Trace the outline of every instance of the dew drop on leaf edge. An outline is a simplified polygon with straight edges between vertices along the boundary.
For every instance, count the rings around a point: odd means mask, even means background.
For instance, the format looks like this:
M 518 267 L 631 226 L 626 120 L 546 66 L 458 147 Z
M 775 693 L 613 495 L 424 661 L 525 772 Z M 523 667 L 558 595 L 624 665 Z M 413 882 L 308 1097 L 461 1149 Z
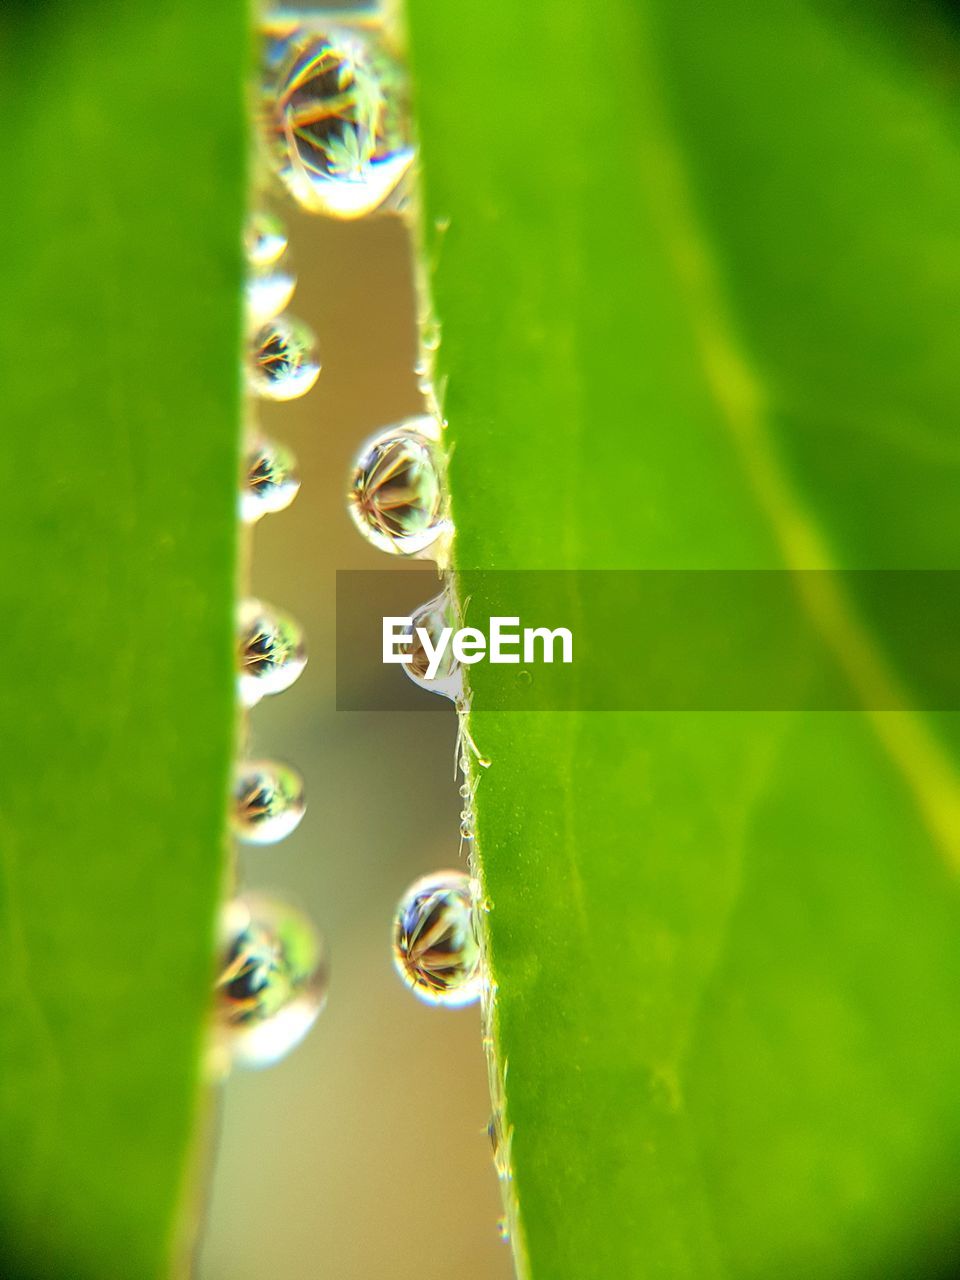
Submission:
M 256 893 L 241 895 L 229 902 L 223 910 L 216 994 L 216 1020 L 218 1039 L 229 1061 L 258 1068 L 278 1061 L 299 1044 L 313 1025 L 327 998 L 328 970 L 323 941 L 306 914 L 272 896 Z
M 390 554 L 413 555 L 423 552 L 451 527 L 444 514 L 445 502 L 438 451 L 434 443 L 417 429 L 420 420 L 415 419 L 390 428 L 367 442 L 362 448 L 355 464 L 348 497 L 350 514 L 361 535 L 374 546 Z
M 257 328 L 250 338 L 248 381 L 250 390 L 260 398 L 271 401 L 288 401 L 305 395 L 315 384 L 320 372 L 320 365 L 315 355 L 316 343 L 311 330 L 305 324 L 282 313 Z
M 333 30 L 288 37 L 285 57 L 268 94 L 268 149 L 278 174 L 298 204 L 308 211 L 344 219 L 361 217 L 384 205 L 410 168 L 415 153 L 409 141 L 409 116 L 404 78 L 396 60 L 373 34 Z
M 420 999 L 429 1004 L 460 1008 L 479 999 L 482 991 L 481 952 L 476 926 L 474 883 L 467 874 L 457 871 L 441 871 L 420 879 L 410 886 L 398 905 L 394 921 L 393 942 L 394 964 L 402 980 Z
M 251 845 L 270 845 L 282 840 L 296 829 L 305 813 L 305 796 L 303 778 L 292 766 L 268 760 L 254 760 L 240 763 L 235 770 L 231 812 L 232 831 L 238 840 Z
M 264 515 L 277 513 L 287 508 L 295 498 L 300 488 L 300 477 L 295 457 L 289 448 L 261 435 L 246 448 L 240 500 L 241 518 L 248 524 L 254 523 Z
M 250 598 L 241 602 L 238 609 L 237 630 L 238 693 L 242 705 L 249 708 L 255 705 L 265 696 L 275 695 L 286 690 L 299 678 L 307 662 L 306 642 L 301 626 L 288 615 L 261 600 Z

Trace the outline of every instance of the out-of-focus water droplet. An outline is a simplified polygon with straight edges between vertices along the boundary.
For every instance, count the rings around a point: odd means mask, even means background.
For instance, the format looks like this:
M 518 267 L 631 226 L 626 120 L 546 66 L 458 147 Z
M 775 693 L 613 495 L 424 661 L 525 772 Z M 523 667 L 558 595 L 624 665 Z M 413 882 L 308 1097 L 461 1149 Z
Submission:
M 451 527 L 444 516 L 444 496 L 441 481 L 439 456 L 435 445 L 416 428 L 421 420 L 415 419 L 390 429 L 365 444 L 356 463 L 349 495 L 350 512 L 359 531 L 372 544 L 389 553 L 408 555 L 423 552 Z
M 233 793 L 232 827 L 237 838 L 249 844 L 264 845 L 276 843 L 291 833 L 299 824 L 305 812 L 304 783 L 298 772 L 289 766 L 270 761 L 260 760 L 242 763 L 236 771 Z
M 219 975 L 216 983 L 218 1028 L 230 1058 L 247 1066 L 260 1067 L 280 1060 L 304 1038 L 326 1002 L 328 974 L 323 942 L 309 919 L 301 912 L 276 899 L 258 894 L 246 894 L 230 902 L 224 911 Z
M 404 79 L 396 62 L 372 34 L 337 31 L 309 35 L 290 42 L 272 94 L 271 150 L 278 172 L 298 203 L 307 210 L 341 218 L 355 218 L 372 212 L 386 201 L 410 167 L 415 153 L 409 143 L 408 109 Z
M 256 705 L 262 697 L 279 693 L 290 687 L 302 673 L 307 661 L 306 646 L 302 630 L 293 619 L 260 600 L 248 599 L 241 603 L 238 612 L 238 688 L 241 701 L 246 708 Z
M 282 223 L 274 214 L 264 211 L 257 211 L 250 216 L 245 233 L 245 246 L 249 270 L 246 285 L 246 305 L 248 322 L 254 325 L 262 325 L 275 317 L 289 304 L 296 286 L 296 277 L 287 254 L 288 238 Z
M 253 523 L 265 514 L 280 512 L 290 505 L 300 488 L 300 479 L 295 458 L 289 449 L 268 438 L 260 437 L 251 444 L 246 453 L 240 503 L 241 517 L 246 523 Z
M 426 351 L 434 352 L 438 350 L 441 342 L 442 331 L 440 322 L 434 317 L 430 316 L 422 321 L 420 332 L 420 340 L 423 347 Z
M 248 265 L 252 270 L 261 271 L 276 264 L 288 249 L 288 237 L 282 221 L 275 215 L 262 209 L 252 213 L 248 219 L 245 231 L 245 248 Z
M 505 1243 L 509 1243 L 510 1239 L 510 1232 L 508 1220 L 504 1215 L 497 1221 L 497 1229 L 500 1240 Z
M 283 314 L 260 326 L 252 336 L 248 379 L 251 390 L 262 398 L 275 401 L 286 401 L 305 395 L 315 384 L 320 372 L 320 366 L 315 356 L 315 339 L 307 326 Z
M 428 677 L 430 658 L 427 648 L 420 633 L 425 632 L 432 651 L 437 651 L 444 629 L 456 630 L 458 623 L 455 605 L 450 593 L 446 590 L 420 607 L 412 616 L 405 633 L 409 638 L 410 664 L 403 664 L 403 670 L 414 683 L 427 690 L 455 700 L 463 693 L 462 670 L 453 653 L 449 638 L 434 676 Z
M 475 891 L 470 877 L 459 871 L 445 871 L 423 878 L 411 886 L 398 906 L 394 927 L 394 962 L 401 979 L 426 1003 L 451 1007 L 459 1007 L 477 1001 L 482 991 L 481 955 L 475 920 Z
M 248 275 L 245 288 L 247 316 L 250 324 L 261 325 L 277 316 L 290 302 L 296 287 L 296 278 L 288 264 L 280 264 L 274 267 L 261 271 L 253 271 Z

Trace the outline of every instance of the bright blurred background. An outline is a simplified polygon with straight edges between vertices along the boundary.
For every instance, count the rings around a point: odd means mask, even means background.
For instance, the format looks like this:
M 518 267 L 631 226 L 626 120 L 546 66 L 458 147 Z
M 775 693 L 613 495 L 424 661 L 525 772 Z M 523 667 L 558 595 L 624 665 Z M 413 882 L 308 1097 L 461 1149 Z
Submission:
M 415 375 L 415 313 L 407 231 L 396 216 L 345 226 L 282 209 L 300 282 L 290 310 L 316 330 L 323 370 L 317 387 L 301 400 L 259 409 L 261 428 L 292 446 L 300 461 L 303 488 L 289 511 L 262 519 L 253 535 L 252 593 L 291 612 L 306 628 L 311 660 L 294 689 L 257 707 L 251 715 L 252 753 L 289 760 L 304 772 L 309 812 L 298 831 L 275 848 L 241 851 L 241 884 L 273 891 L 304 906 L 327 938 L 332 972 L 329 1002 L 309 1038 L 283 1062 L 260 1072 L 237 1071 L 225 1086 L 214 1175 L 198 1267 L 198 1280 L 372 1280 L 421 1280 L 426 1273 L 495 1280 L 512 1275 L 509 1253 L 496 1232 L 501 1203 L 486 1132 L 489 1106 L 478 1009 L 446 1010 L 423 1006 L 404 988 L 391 967 L 390 936 L 393 907 L 408 883 L 431 870 L 458 865 L 459 798 L 454 773 L 455 713 L 338 713 L 335 708 L 335 571 L 390 566 L 389 558 L 363 543 L 347 516 L 344 498 L 351 462 L 362 440 L 386 425 L 423 410 Z

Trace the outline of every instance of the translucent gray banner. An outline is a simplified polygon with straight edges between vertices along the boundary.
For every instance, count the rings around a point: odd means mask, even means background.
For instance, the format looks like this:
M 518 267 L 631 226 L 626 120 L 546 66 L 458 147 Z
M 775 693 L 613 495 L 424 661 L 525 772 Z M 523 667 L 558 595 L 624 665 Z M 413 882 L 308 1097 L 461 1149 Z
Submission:
M 337 576 L 337 706 L 344 710 L 427 710 L 442 707 L 445 700 L 423 686 L 454 696 L 459 670 L 466 668 L 475 710 L 892 710 L 909 708 L 946 711 L 960 709 L 960 571 L 543 571 L 463 572 L 458 578 L 461 618 L 443 601 L 426 615 L 425 642 L 404 643 L 412 628 L 402 622 L 439 594 L 441 584 L 434 570 L 340 571 Z M 446 628 L 449 632 L 432 681 L 424 676 Z M 456 631 L 469 628 L 458 644 L 464 662 L 455 661 Z M 398 660 L 401 653 L 413 654 L 412 665 Z M 393 660 L 384 662 L 386 644 L 392 646 Z M 406 678 L 411 668 L 421 682 Z

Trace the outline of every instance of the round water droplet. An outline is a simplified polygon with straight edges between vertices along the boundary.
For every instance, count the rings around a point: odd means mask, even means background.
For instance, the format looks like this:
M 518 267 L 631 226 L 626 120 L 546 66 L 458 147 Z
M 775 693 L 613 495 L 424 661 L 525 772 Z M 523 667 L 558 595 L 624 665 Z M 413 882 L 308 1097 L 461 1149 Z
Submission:
M 286 231 L 280 219 L 274 214 L 261 210 L 250 214 L 245 231 L 245 248 L 248 265 L 253 271 L 262 271 L 276 264 L 288 249 L 288 239 Z
M 451 645 L 447 643 L 434 675 L 429 677 L 430 658 L 420 633 L 425 632 L 434 653 L 438 650 L 442 631 L 446 628 L 456 630 L 459 625 L 453 598 L 445 591 L 420 607 L 412 616 L 405 633 L 409 638 L 410 664 L 403 664 L 403 670 L 414 683 L 423 688 L 455 700 L 463 693 L 462 670 L 453 654 Z
M 238 611 L 238 689 L 241 702 L 246 707 L 252 707 L 265 696 L 277 694 L 289 688 L 301 674 L 307 662 L 306 646 L 302 630 L 293 619 L 260 600 L 249 599 L 242 602 Z
M 409 555 L 422 552 L 451 527 L 444 517 L 444 497 L 441 483 L 439 458 L 436 446 L 415 428 L 418 419 L 409 424 L 402 423 L 368 442 L 363 448 L 356 463 L 349 496 L 350 511 L 355 524 L 364 537 L 380 549 L 390 553 Z
M 259 894 L 246 894 L 229 903 L 223 914 L 220 972 L 216 984 L 218 1029 L 230 1059 L 255 1068 L 277 1062 L 299 1043 L 313 1025 L 326 1000 L 328 977 L 323 943 L 310 920 L 303 913 L 275 899 Z
M 249 383 L 251 390 L 262 398 L 277 401 L 286 401 L 302 396 L 312 388 L 319 376 L 320 366 L 315 357 L 315 339 L 307 326 L 282 314 L 263 325 L 252 336 L 249 372 Z
M 383 205 L 410 167 L 414 153 L 409 144 L 404 81 L 397 65 L 378 42 L 355 33 L 334 32 L 312 36 L 293 45 L 278 76 L 271 121 L 272 151 L 278 172 L 297 201 L 308 210 L 342 218 L 356 218 Z
M 422 1000 L 432 1004 L 457 1007 L 472 1003 L 480 997 L 482 986 L 480 947 L 475 925 L 473 881 L 463 872 L 447 871 L 428 876 L 414 883 L 399 904 L 394 925 L 394 963 L 401 978 Z
M 295 458 L 287 448 L 265 437 L 260 437 L 251 444 L 246 453 L 240 507 L 242 520 L 252 524 L 265 514 L 280 512 L 290 505 L 300 488 L 300 479 Z
M 249 844 L 264 845 L 276 843 L 291 833 L 299 824 L 305 812 L 304 783 L 298 772 L 291 767 L 270 761 L 250 761 L 239 766 L 236 773 L 233 792 L 232 828 L 237 838 Z
M 275 267 L 260 271 L 251 272 L 246 280 L 245 293 L 248 322 L 253 325 L 261 325 L 277 316 L 289 303 L 296 288 L 296 278 L 291 268 L 284 263 Z

